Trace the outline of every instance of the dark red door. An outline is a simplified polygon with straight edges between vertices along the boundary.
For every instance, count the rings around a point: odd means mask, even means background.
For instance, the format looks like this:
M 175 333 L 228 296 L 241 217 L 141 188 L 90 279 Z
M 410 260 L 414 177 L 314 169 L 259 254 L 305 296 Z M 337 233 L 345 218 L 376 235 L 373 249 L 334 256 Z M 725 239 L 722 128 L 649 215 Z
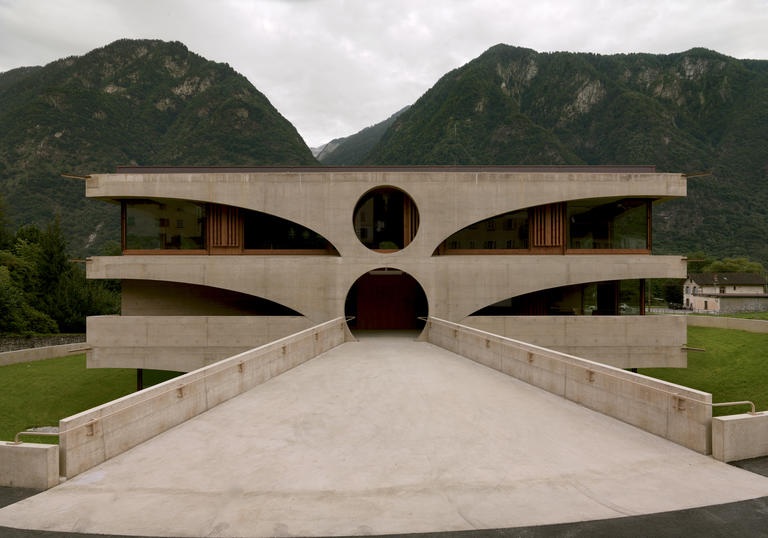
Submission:
M 369 273 L 360 278 L 357 283 L 357 329 L 413 329 L 419 327 L 418 314 L 419 295 L 423 294 L 417 282 L 410 276 L 402 273 L 389 275 L 385 274 L 373 274 Z

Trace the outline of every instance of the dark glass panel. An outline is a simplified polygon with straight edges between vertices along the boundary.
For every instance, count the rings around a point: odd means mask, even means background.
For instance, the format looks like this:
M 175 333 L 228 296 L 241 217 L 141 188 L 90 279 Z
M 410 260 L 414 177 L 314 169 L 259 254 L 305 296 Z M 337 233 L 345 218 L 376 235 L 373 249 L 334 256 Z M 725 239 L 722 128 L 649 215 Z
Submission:
M 468 226 L 450 236 L 445 243 L 446 250 L 460 250 L 483 249 L 491 250 L 500 249 L 527 249 L 529 245 L 529 228 L 528 209 L 503 214 Z
M 241 210 L 244 223 L 244 248 L 256 250 L 324 250 L 329 248 L 328 242 L 323 236 L 303 226 L 285 219 L 257 211 Z
M 646 200 L 623 199 L 605 204 L 595 200 L 581 200 L 567 203 L 567 214 L 569 225 L 569 248 L 574 249 L 648 249 L 648 227 L 647 220 L 648 205 Z
M 405 194 L 397 189 L 387 188 L 381 188 L 370 192 L 363 196 L 356 205 L 353 216 L 353 221 L 356 234 L 362 243 L 370 249 L 401 249 L 405 247 Z
M 194 250 L 205 249 L 205 206 L 194 202 L 174 200 L 155 201 L 151 200 L 126 200 L 126 228 L 125 233 L 127 250 Z
M 477 316 L 511 316 L 534 315 L 637 315 L 642 314 L 642 280 L 625 280 L 623 281 L 607 281 L 565 286 L 543 290 L 509 298 L 479 310 L 471 315 Z
M 643 284 L 643 280 L 623 280 L 619 282 L 619 295 L 618 299 L 620 315 L 641 315 L 643 312 L 642 306 Z

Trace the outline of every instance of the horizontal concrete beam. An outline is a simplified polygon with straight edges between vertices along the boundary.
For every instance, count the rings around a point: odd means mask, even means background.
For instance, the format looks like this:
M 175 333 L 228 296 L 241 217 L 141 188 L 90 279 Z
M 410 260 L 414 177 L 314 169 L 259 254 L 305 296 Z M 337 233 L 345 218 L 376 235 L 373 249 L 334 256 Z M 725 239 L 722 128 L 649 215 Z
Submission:
M 70 478 L 240 394 L 342 343 L 351 336 L 344 318 L 338 318 L 231 357 L 157 385 L 61 420 L 59 424 L 60 438 L 60 474 Z
M 688 327 L 690 326 L 740 330 L 757 333 L 768 333 L 768 321 L 764 320 L 760 320 L 736 318 L 721 316 L 709 316 L 688 315 L 679 317 L 686 317 Z
M 718 417 L 714 417 L 712 423 L 712 454 L 715 459 L 727 462 L 759 457 L 768 456 L 768 412 L 760 412 L 755 414 L 742 414 Z
M 83 352 L 88 348 L 88 343 L 80 343 L 66 344 L 24 349 L 0 353 L 0 366 L 28 362 L 44 360 L 68 355 Z
M 29 488 L 39 490 L 44 490 L 56 486 L 59 482 L 59 449 L 57 445 L 30 443 L 11 444 L 4 442 L 0 442 L 0 486 L 9 487 Z
M 436 318 L 430 317 L 425 330 L 427 341 L 589 408 L 633 425 L 703 454 L 711 453 L 712 432 L 711 394 L 651 378 L 595 362 Z
M 302 316 L 93 316 L 87 318 L 88 357 L 87 364 L 89 368 L 142 368 L 189 372 L 234 355 L 312 327 L 311 321 Z
M 687 367 L 687 358 L 682 349 L 687 340 L 685 319 L 680 316 L 654 316 L 471 316 L 464 319 L 461 324 L 502 336 L 621 368 L 672 367 Z

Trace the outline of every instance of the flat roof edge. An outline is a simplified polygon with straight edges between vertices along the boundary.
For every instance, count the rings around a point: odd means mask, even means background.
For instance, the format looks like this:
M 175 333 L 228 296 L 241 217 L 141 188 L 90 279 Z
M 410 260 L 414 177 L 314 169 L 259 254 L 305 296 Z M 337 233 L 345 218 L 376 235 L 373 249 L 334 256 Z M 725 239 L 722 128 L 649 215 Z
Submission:
M 127 174 L 154 174 L 191 173 L 264 173 L 339 172 L 497 172 L 544 173 L 549 172 L 572 173 L 656 173 L 656 165 L 525 165 L 435 166 L 421 165 L 417 166 L 302 166 L 120 166 L 116 167 L 116 173 Z

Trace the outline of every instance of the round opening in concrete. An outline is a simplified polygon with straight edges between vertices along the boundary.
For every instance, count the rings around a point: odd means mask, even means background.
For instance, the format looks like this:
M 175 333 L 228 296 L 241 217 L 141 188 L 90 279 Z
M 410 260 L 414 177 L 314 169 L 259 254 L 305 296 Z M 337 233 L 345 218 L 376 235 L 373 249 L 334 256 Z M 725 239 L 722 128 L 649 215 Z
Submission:
M 419 215 L 417 207 L 410 196 L 402 190 L 392 187 L 379 187 L 365 193 L 357 203 L 354 210 L 353 221 L 355 232 L 359 240 L 369 249 L 379 252 L 395 252 L 408 246 L 413 240 L 417 232 L 419 224 Z
M 345 315 L 355 317 L 349 322 L 350 330 L 421 330 L 425 323 L 422 318 L 428 316 L 428 304 L 425 292 L 419 283 L 410 275 L 400 270 L 389 268 L 380 268 L 368 272 L 357 279 L 348 292 L 345 304 Z

